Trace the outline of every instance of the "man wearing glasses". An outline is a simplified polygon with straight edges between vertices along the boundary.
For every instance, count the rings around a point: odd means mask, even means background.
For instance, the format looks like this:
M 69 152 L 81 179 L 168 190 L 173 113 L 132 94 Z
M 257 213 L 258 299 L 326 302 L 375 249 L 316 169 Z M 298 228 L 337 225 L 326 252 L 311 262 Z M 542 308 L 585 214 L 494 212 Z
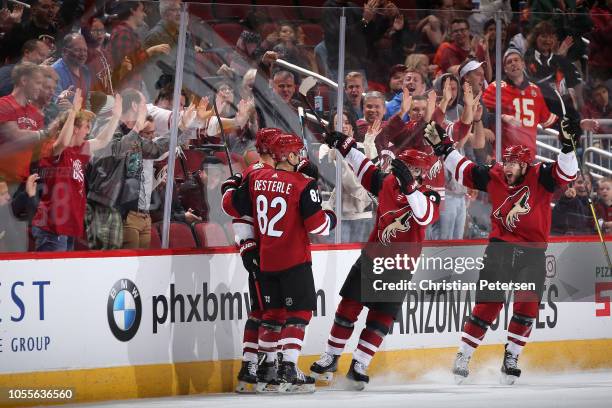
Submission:
M 432 62 L 440 68 L 437 74 L 448 73 L 458 75 L 458 66 L 468 58 L 474 58 L 481 62 L 485 61 L 486 56 L 484 48 L 479 44 L 473 49 L 470 36 L 470 27 L 468 21 L 464 19 L 456 19 L 451 22 L 450 31 L 451 42 L 443 42 L 439 47 Z
M 59 79 L 58 85 L 56 91 L 56 98 L 62 95 L 71 100 L 76 89 L 81 89 L 84 101 L 88 101 L 88 98 L 91 85 L 91 77 L 89 69 L 86 65 L 88 53 L 87 45 L 83 36 L 76 33 L 72 33 L 64 36 L 64 47 L 62 51 L 62 57 L 52 65 L 53 69 L 57 72 Z

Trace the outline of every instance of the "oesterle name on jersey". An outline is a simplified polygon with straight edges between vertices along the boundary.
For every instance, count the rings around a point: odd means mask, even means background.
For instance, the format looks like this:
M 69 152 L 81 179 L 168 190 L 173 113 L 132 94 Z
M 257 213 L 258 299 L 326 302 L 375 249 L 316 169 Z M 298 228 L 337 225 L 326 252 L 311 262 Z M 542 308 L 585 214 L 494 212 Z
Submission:
M 254 191 L 264 191 L 280 193 L 288 195 L 290 192 L 293 186 L 291 183 L 287 183 L 282 181 L 264 180 L 255 180 L 254 185 Z

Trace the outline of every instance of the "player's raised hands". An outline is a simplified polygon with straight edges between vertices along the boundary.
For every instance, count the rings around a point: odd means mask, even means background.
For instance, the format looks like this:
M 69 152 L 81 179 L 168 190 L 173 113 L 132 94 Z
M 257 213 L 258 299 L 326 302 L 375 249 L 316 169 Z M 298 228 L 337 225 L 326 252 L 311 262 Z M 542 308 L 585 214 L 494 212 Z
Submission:
M 434 121 L 428 123 L 425 129 L 424 136 L 425 139 L 432 147 L 436 156 L 446 158 L 450 153 L 453 149 L 453 144 L 452 140 L 448 137 L 444 129 Z
M 561 120 L 560 126 L 559 139 L 562 145 L 562 153 L 568 153 L 575 150 L 579 145 L 579 140 L 581 132 L 580 125 L 576 123 L 576 121 L 564 116 Z
M 402 160 L 396 158 L 391 161 L 391 171 L 396 178 L 399 184 L 401 192 L 406 195 L 410 194 L 414 191 L 416 186 L 414 178 L 409 168 Z
M 336 148 L 344 157 L 348 154 L 353 146 L 356 146 L 356 141 L 351 137 L 341 132 L 333 130 L 325 133 L 324 138 L 324 142 L 331 148 Z

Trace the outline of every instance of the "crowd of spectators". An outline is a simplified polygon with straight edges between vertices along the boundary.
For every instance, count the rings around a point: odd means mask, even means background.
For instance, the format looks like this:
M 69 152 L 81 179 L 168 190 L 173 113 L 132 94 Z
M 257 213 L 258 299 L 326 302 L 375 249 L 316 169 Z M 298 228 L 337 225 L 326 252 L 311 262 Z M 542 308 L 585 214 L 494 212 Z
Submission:
M 170 206 L 171 246 L 232 245 L 231 220 L 220 211 L 219 183 L 229 175 L 229 163 L 236 172 L 258 160 L 253 143 L 258 129 L 274 127 L 305 137 L 309 159 L 318 165 L 325 206 L 333 207 L 340 187 L 342 198 L 342 242 L 365 242 L 376 204 L 343 162 L 341 186 L 335 186 L 336 155 L 319 142 L 326 127 L 341 121 L 343 132 L 353 135 L 367 156 L 385 170 L 398 150 L 409 147 L 431 151 L 422 138 L 424 123 L 434 120 L 445 127 L 462 152 L 480 164 L 494 161 L 496 139 L 500 137 L 504 146 L 519 142 L 528 145 L 539 159 L 548 155 L 536 147 L 537 126 L 558 131 L 562 117 L 593 134 L 591 145 L 609 152 L 612 130 L 609 94 L 611 82 L 612 6 L 611 0 L 530 0 L 481 0 L 476 10 L 471 0 L 407 1 L 369 0 L 356 3 L 344 0 L 278 0 L 287 7 L 190 2 L 178 114 L 178 146 L 176 152 L 169 152 L 182 4 L 180 0 L 149 1 L 25 0 L 29 7 L 10 2 L 0 15 L 0 251 L 142 248 L 159 248 L 159 233 L 165 205 Z M 596 222 L 607 235 L 612 233 L 612 185 L 609 158 L 585 156 L 609 172 L 584 169 L 580 177 L 562 192 L 554 207 L 551 234 L 570 235 L 594 234 Z M 423 179 L 444 197 L 440 220 L 428 229 L 427 238 L 444 240 L 487 237 L 486 201 L 481 194 L 456 184 L 439 161 Z M 345 16 L 344 105 L 339 108 L 335 89 L 320 81 L 303 98 L 298 91 L 304 76 L 277 63 L 278 58 L 338 82 L 340 18 Z M 496 58 L 502 58 L 502 135 L 495 135 Z M 326 125 L 298 116 L 298 106 L 324 118 Z M 175 154 L 174 183 L 168 183 L 168 154 Z M 496 15 L 501 19 L 501 50 L 496 49 Z M 597 221 L 593 220 L 587 202 L 589 193 L 596 204 Z M 171 202 L 166 203 L 166 185 L 172 184 Z

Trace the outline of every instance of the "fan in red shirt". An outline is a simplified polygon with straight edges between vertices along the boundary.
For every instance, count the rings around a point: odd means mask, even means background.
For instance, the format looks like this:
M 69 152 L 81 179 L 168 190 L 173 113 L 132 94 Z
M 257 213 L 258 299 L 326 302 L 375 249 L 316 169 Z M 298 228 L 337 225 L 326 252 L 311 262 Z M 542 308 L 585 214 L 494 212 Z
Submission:
M 316 307 L 316 297 L 312 272 L 309 234 L 327 235 L 335 227 L 336 219 L 334 212 L 321 209 L 321 199 L 315 179 L 297 171 L 301 161 L 300 152 L 304 147 L 302 140 L 295 135 L 281 134 L 273 139 L 271 149 L 272 156 L 276 164 L 275 168 L 262 168 L 247 175 L 243 183 L 241 175 L 232 176 L 222 185 L 224 212 L 233 217 L 251 216 L 256 222 L 256 228 L 259 238 L 260 258 L 258 279 L 264 304 L 261 328 L 259 334 L 260 344 L 270 343 L 274 344 L 283 338 L 283 359 L 278 368 L 278 392 L 314 392 L 314 379 L 303 374 L 296 366 L 307 326 Z M 272 359 L 264 361 L 260 368 L 268 373 L 275 372 L 276 348 L 266 355 Z
M 502 139 L 502 150 L 514 145 L 525 145 L 532 153 L 532 161 L 536 153 L 536 144 L 537 126 L 540 125 L 545 128 L 551 127 L 558 121 L 558 117 L 550 112 L 539 87 L 526 79 L 525 72 L 525 64 L 522 54 L 516 49 L 510 48 L 504 53 L 503 68 L 508 81 L 501 81 Z M 483 103 L 489 110 L 494 111 L 496 106 L 496 85 L 494 81 L 486 89 L 483 95 Z M 571 118 L 574 131 L 578 131 L 578 121 L 582 130 L 595 130 L 598 126 L 597 122 L 591 118 L 580 121 L 576 118 Z
M 470 27 L 468 21 L 462 18 L 459 18 L 452 21 L 450 25 L 450 31 L 452 42 L 445 42 L 441 43 L 433 59 L 433 63 L 439 67 L 437 74 L 452 73 L 458 76 L 459 72 L 459 67 L 464 61 L 470 57 L 474 58 L 483 63 L 487 57 L 487 51 L 479 44 L 473 49 L 470 36 Z M 490 62 L 486 62 L 486 79 L 491 80 L 491 73 Z
M 122 112 L 122 103 L 120 95 L 116 95 L 111 119 L 94 139 L 85 140 L 90 130 L 91 122 L 95 116 L 92 112 L 81 110 L 82 101 L 81 90 L 76 89 L 72 109 L 61 116 L 56 127 L 60 130 L 56 138 L 45 145 L 39 165 L 40 182 L 44 183 L 43 193 L 37 210 L 32 221 L 32 233 L 35 240 L 35 251 L 65 251 L 73 249 L 74 239 L 83 236 L 86 199 L 84 171 L 93 152 L 106 146 L 112 138 Z
M 522 373 L 517 364 L 518 358 L 527 341 L 538 313 L 546 275 L 545 254 L 551 222 L 551 203 L 555 189 L 564 186 L 576 178 L 578 163 L 574 149 L 577 144 L 576 134 L 571 132 L 572 127 L 565 118 L 561 125 L 560 141 L 563 147 L 555 163 L 538 163 L 531 166 L 532 154 L 527 146 L 517 145 L 508 147 L 503 153 L 503 163 L 496 163 L 489 166 L 477 165 L 452 148 L 452 142 L 440 126 L 428 125 L 425 136 L 432 145 L 437 156 L 444 157 L 446 169 L 453 175 L 457 182 L 469 188 L 487 192 L 492 209 L 491 218 L 492 230 L 489 236 L 490 242 L 485 251 L 484 266 L 480 271 L 480 281 L 507 283 L 524 283 L 533 285 L 534 290 L 514 290 L 513 316 L 508 327 L 508 338 L 501 370 L 504 382 L 512 385 Z M 499 315 L 505 301 L 505 290 L 477 290 L 476 304 L 469 319 L 464 324 L 460 348 L 455 361 L 453 372 L 458 383 L 463 382 L 469 373 L 468 364 L 473 352 L 482 342 L 488 328 Z
M 40 131 L 44 125 L 44 118 L 42 114 L 31 102 L 37 100 L 43 85 L 44 77 L 42 68 L 32 63 L 26 62 L 15 66 L 12 72 L 12 78 L 15 85 L 11 94 L 0 98 L 0 176 L 9 181 L 21 181 L 27 178 L 34 148 L 38 145 L 42 135 Z
M 335 147 L 345 158 L 364 188 L 379 199 L 375 224 L 365 249 L 350 271 L 340 292 L 342 299 L 336 310 L 335 318 L 324 353 L 311 367 L 312 373 L 324 380 L 329 380 L 337 370 L 339 358 L 354 329 L 354 324 L 365 305 L 369 310 L 366 320 L 366 327 L 362 330 L 347 377 L 358 391 L 363 389 L 368 382 L 367 367 L 389 331 L 406 294 L 406 290 L 393 293 L 389 290 L 373 293 L 376 289 L 375 282 L 383 276 L 398 277 L 395 270 L 386 270 L 380 275 L 373 275 L 372 265 L 375 259 L 393 259 L 397 256 L 419 257 L 426 227 L 437 220 L 440 197 L 438 193 L 423 185 L 423 179 L 438 158 L 414 149 L 402 150 L 391 162 L 392 175 L 383 172 L 358 150 L 354 139 L 338 132 L 332 132 L 326 136 L 325 142 L 331 147 Z M 410 279 L 413 271 L 399 272 L 400 279 Z

